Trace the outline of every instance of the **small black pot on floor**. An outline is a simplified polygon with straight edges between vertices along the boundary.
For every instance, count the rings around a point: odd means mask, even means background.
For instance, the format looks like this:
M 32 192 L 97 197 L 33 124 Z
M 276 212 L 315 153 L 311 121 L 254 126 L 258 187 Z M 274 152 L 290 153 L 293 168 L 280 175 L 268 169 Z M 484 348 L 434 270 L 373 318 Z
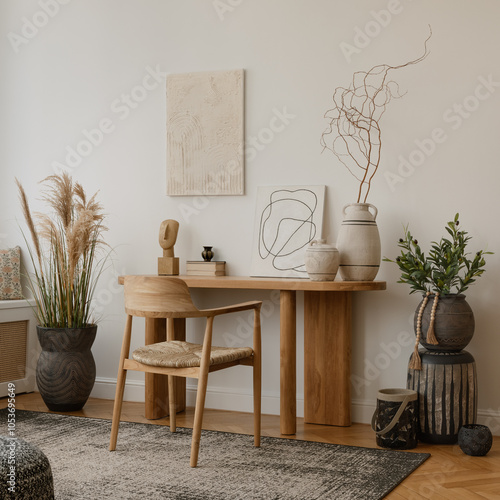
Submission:
M 38 388 L 43 399 L 50 411 L 73 411 L 80 410 L 85 404 L 94 385 L 96 374 L 96 367 L 91 348 L 96 336 L 97 326 L 92 325 L 84 328 L 48 328 L 37 326 L 37 334 L 42 350 L 38 360 L 36 371 L 36 379 Z
M 492 434 L 489 428 L 485 425 L 473 424 L 466 425 L 461 428 L 458 435 L 458 443 L 462 451 L 466 454 L 472 456 L 484 456 L 489 452 L 492 446 Z

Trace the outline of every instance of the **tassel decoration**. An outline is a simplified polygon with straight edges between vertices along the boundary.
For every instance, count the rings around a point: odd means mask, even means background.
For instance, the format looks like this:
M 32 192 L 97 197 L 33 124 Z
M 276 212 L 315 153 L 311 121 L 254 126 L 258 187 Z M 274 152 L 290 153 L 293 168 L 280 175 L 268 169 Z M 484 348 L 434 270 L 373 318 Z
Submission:
M 409 365 L 409 368 L 415 370 L 422 370 L 421 358 L 418 349 L 418 342 L 415 346 L 414 351 L 411 357 Z
M 435 345 L 439 345 L 439 342 L 436 337 L 435 334 L 434 330 L 435 316 L 438 303 L 439 296 L 439 292 L 436 292 L 431 312 L 429 328 L 426 337 L 426 342 L 429 344 Z
M 423 312 L 425 308 L 429 298 L 430 292 L 428 291 L 422 302 L 421 306 L 419 310 L 417 318 L 416 333 L 416 340 L 415 344 L 414 351 L 410 360 L 409 368 L 415 370 L 421 370 L 422 368 L 421 363 L 421 359 L 418 350 L 418 348 L 421 336 L 421 328 L 422 318 Z

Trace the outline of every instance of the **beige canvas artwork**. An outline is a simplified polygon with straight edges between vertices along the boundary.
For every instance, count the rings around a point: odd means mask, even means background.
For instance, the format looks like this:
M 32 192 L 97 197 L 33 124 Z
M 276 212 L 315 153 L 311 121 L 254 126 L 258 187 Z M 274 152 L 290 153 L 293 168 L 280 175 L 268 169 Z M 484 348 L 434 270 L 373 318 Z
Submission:
M 231 70 L 167 75 L 167 195 L 175 196 L 188 195 L 244 195 L 244 157 L 243 153 L 244 133 L 244 70 Z

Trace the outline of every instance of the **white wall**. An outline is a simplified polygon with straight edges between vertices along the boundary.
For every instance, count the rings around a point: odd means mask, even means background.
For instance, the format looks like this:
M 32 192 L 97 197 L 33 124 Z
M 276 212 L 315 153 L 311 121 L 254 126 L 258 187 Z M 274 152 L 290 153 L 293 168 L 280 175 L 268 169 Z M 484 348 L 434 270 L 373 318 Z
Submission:
M 256 190 L 259 185 L 324 184 L 328 186 L 324 234 L 334 243 L 340 225 L 342 205 L 356 200 L 356 182 L 330 152 L 321 153 L 319 141 L 335 87 L 348 84 L 354 72 L 382 63 L 397 65 L 420 56 L 430 23 L 433 31 L 428 59 L 392 75 L 407 95 L 391 102 L 383 119 L 383 154 L 369 200 L 376 205 L 384 255 L 395 257 L 402 224 L 408 223 L 420 242 L 441 238 L 444 223 L 460 211 L 462 225 L 473 236 L 472 249 L 485 247 L 497 253 L 488 259 L 487 272 L 466 295 L 476 315 L 476 334 L 469 347 L 478 364 L 480 417 L 500 434 L 500 395 L 496 381 L 500 378 L 498 285 L 500 241 L 495 205 L 499 183 L 500 71 L 498 60 L 500 3 L 491 0 L 473 1 L 391 0 L 364 1 L 300 0 L 142 0 L 22 0 L 6 2 L 0 2 L 0 90 L 1 246 L 21 242 L 16 219 L 21 217 L 13 179 L 17 175 L 33 200 L 38 194 L 37 182 L 54 171 L 54 162 L 64 163 L 68 147 L 75 148 L 84 138 L 84 130 L 95 129 L 104 118 L 111 130 L 71 172 L 91 193 L 98 190 L 109 216 L 107 241 L 115 248 L 114 267 L 103 278 L 96 298 L 103 317 L 94 349 L 99 373 L 94 395 L 112 398 L 120 341 L 124 322 L 121 291 L 115 276 L 126 273 L 154 273 L 160 250 L 156 235 L 161 221 L 171 217 L 181 223 L 176 251 L 182 260 L 199 258 L 202 245 L 213 244 L 219 259 L 227 260 L 230 274 L 248 275 Z M 241 197 L 175 198 L 165 196 L 165 94 L 163 73 L 244 68 L 246 72 L 246 135 L 257 136 L 279 109 L 294 117 L 246 166 L 246 195 Z M 378 279 L 388 280 L 387 291 L 357 294 L 354 299 L 353 357 L 354 420 L 368 421 L 379 388 L 405 385 L 407 360 L 413 347 L 407 344 L 389 356 L 385 350 L 412 329 L 409 319 L 420 299 L 399 283 L 396 267 L 383 263 Z M 279 412 L 279 316 L 274 295 L 262 293 L 220 291 L 209 294 L 195 292 L 201 306 L 258 298 L 266 299 L 269 313 L 264 322 L 264 412 Z M 250 376 L 241 369 L 228 380 L 214 373 L 208 406 L 249 410 Z M 430 137 L 435 128 L 443 129 L 445 138 L 415 171 L 391 188 L 385 176 L 397 172 L 401 156 L 407 159 L 417 148 L 416 141 Z M 149 68 L 158 68 L 160 84 L 132 108 L 117 108 L 120 98 L 141 83 Z M 297 397 L 303 398 L 302 302 L 299 296 L 298 369 Z M 218 342 L 232 342 L 231 331 L 242 327 L 237 317 L 222 323 Z M 140 376 L 130 375 L 129 397 L 142 397 Z M 362 46 L 347 59 L 341 49 L 341 43 Z M 474 99 L 481 78 L 492 81 L 490 90 L 479 89 L 481 100 Z M 389 20 L 376 13 L 389 8 L 395 12 Z M 462 103 L 471 110 L 459 115 Z M 371 38 L 361 39 L 366 26 Z M 29 30 L 31 20 L 41 27 Z M 141 342 L 141 333 L 137 332 L 135 346 Z M 43 15 L 43 4 L 51 15 Z

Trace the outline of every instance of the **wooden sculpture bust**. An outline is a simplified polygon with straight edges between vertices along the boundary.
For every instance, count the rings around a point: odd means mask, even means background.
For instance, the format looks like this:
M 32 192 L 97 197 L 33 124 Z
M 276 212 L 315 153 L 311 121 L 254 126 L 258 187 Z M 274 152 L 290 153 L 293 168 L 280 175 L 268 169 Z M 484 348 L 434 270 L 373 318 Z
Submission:
M 179 224 L 177 221 L 169 219 L 162 222 L 160 226 L 159 235 L 159 243 L 163 250 L 163 257 L 158 257 L 158 275 L 179 275 L 179 258 L 174 257 L 174 245 L 176 241 L 179 228 Z

